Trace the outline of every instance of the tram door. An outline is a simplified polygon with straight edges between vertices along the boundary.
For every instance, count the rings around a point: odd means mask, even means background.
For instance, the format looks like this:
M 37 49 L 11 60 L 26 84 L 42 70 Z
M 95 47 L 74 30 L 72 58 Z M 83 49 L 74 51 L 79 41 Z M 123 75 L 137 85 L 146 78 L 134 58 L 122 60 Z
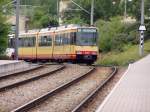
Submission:
M 70 33 L 70 46 L 71 44 L 70 49 L 71 54 L 73 54 L 71 57 L 73 58 L 74 57 L 73 55 L 75 55 L 75 45 L 76 35 L 76 31 L 74 31 Z M 73 57 L 72 57 L 72 56 L 73 56 Z
M 63 37 L 61 36 L 64 36 L 60 33 L 56 33 L 55 37 L 54 38 L 53 54 L 53 59 L 57 59 L 55 60 L 59 59 L 63 59 L 64 57 L 64 52 L 63 48 L 64 50 L 63 43 Z
M 65 58 L 66 59 L 70 59 L 71 50 L 70 37 L 70 33 L 67 32 L 63 34 L 63 42 L 62 40 L 63 44 L 63 50 Z
M 40 34 L 38 38 L 38 42 L 37 57 L 38 59 L 47 60 L 52 58 L 52 35 L 50 34 Z
M 19 42 L 20 41 L 19 45 L 20 43 L 20 46 L 18 50 L 19 56 L 22 60 L 23 59 L 32 60 L 36 58 L 36 44 L 35 46 L 36 42 L 36 34 L 31 34 L 27 35 L 23 35 L 23 38 L 20 38 Z

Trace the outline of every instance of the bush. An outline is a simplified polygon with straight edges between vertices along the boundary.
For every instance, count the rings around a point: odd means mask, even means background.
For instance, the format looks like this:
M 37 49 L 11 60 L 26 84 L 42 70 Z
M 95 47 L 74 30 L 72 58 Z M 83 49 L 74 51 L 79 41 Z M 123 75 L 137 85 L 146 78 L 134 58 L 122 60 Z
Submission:
M 126 41 L 126 39 L 127 35 L 123 33 L 124 29 L 125 29 L 124 25 L 121 21 L 121 18 L 119 17 L 114 17 L 116 18 L 111 18 L 110 21 L 106 21 L 100 20 L 96 22 L 96 25 L 99 29 L 100 36 L 99 39 L 99 47 L 101 51 L 107 52 L 113 50 L 122 51 L 123 49 L 124 44 Z
M 65 19 L 64 22 L 66 24 L 74 24 L 85 25 L 85 20 L 81 19 L 80 15 L 79 17 L 74 17 L 69 19 Z
M 150 39 L 150 20 L 148 19 L 149 20 L 145 20 L 145 23 L 147 31 L 145 33 L 145 40 Z
M 135 22 L 137 23 L 126 23 L 125 30 L 124 32 L 127 34 L 127 42 L 131 44 L 138 44 L 139 40 L 139 33 L 138 29 L 139 27 L 139 23 Z
M 0 55 L 2 55 L 5 51 L 7 47 L 8 43 L 8 36 L 9 28 L 7 24 L 6 24 L 4 19 L 0 14 L 0 21 L 1 19 L 0 24 Z
M 137 28 L 138 30 L 138 24 L 136 23 L 126 23 L 122 22 L 121 17 L 113 17 L 115 18 L 111 18 L 110 21 L 108 21 L 100 20 L 96 22 L 96 25 L 99 29 L 100 36 L 99 37 L 99 47 L 100 51 L 106 52 L 113 51 L 117 51 L 122 52 L 124 50 L 124 46 L 127 44 L 137 44 L 139 41 L 139 34 Z

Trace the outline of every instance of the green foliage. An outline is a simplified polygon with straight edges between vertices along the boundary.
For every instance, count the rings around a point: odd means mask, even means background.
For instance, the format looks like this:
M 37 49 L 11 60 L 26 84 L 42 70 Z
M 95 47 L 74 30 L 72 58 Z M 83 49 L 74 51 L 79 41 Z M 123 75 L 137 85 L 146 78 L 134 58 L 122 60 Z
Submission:
M 8 44 L 7 40 L 9 39 L 7 39 L 9 31 L 9 27 L 5 20 L 7 19 L 4 17 L 5 16 L 1 14 L 3 13 L 1 9 L 0 11 L 0 55 L 2 55 L 7 47 L 7 42 Z M 8 2 L 7 1 L 7 0 L 6 1 L 2 0 L 0 2 L 0 6 L 1 8 L 3 4 Z
M 138 44 L 139 40 L 139 32 L 138 31 L 139 23 L 135 22 L 136 23 L 126 23 L 125 26 L 125 30 L 124 31 L 127 35 L 126 39 L 129 45 L 130 44 Z
M 129 44 L 136 44 L 138 43 L 138 39 L 139 37 L 137 29 L 138 25 L 137 23 L 124 23 L 121 18 L 122 17 L 113 17 L 115 18 L 111 18 L 110 21 L 98 20 L 96 23 L 96 25 L 99 29 L 100 36 L 99 37 L 99 48 L 100 50 L 105 52 L 114 51 L 118 51 L 122 52 L 124 49 L 124 45 Z
M 116 16 L 124 16 L 124 12 L 125 0 L 115 0 L 111 1 L 113 0 L 95 0 L 95 9 L 94 20 L 97 21 L 99 19 L 108 20 L 113 17 Z M 139 10 L 141 9 L 140 7 L 141 1 L 137 0 L 133 0 L 130 2 L 127 0 L 127 15 L 130 16 L 131 16 L 137 19 L 138 20 L 140 20 L 141 11 Z M 76 11 L 72 10 L 74 11 L 70 11 L 65 15 L 68 15 L 72 17 L 72 18 L 71 18 L 67 16 L 64 17 L 69 20 L 72 19 L 73 19 L 73 17 L 78 17 L 80 15 L 81 18 L 83 18 L 84 22 L 89 24 L 90 22 L 90 15 L 83 11 L 84 10 L 78 11 Z M 91 10 L 91 0 L 73 0 L 77 3 L 84 8 L 90 12 Z M 149 12 L 149 6 L 150 8 L 149 0 L 145 0 L 145 13 L 146 15 L 150 15 Z M 78 7 L 74 5 L 70 5 L 71 8 L 73 9 L 77 9 Z M 114 3 L 113 5 L 113 1 L 114 1 Z
M 116 0 L 116 4 L 114 5 L 112 2 L 112 0 L 95 0 L 95 8 L 94 21 L 96 21 L 101 18 L 101 19 L 108 20 L 109 20 L 110 16 L 111 17 L 117 16 L 116 15 L 121 13 L 120 10 L 119 5 L 120 1 L 118 0 Z M 66 11 L 65 18 L 65 20 L 71 21 L 71 19 L 73 19 L 77 17 L 79 17 L 83 20 L 80 21 L 84 20 L 84 23 L 89 24 L 90 24 L 90 14 L 88 14 L 84 11 L 82 10 L 78 11 L 78 10 L 77 11 L 73 10 L 74 11 Z M 73 0 L 85 9 L 90 12 L 91 10 L 91 0 Z M 70 8 L 73 9 L 77 9 L 79 8 L 77 6 L 72 4 L 71 6 L 70 4 Z
M 3 54 L 7 46 L 7 40 L 9 39 L 7 39 L 9 31 L 9 27 L 8 26 L 5 22 L 4 24 L 4 20 L 0 15 L 0 21 L 1 19 L 0 24 L 0 54 Z
M 145 39 L 150 39 L 150 19 L 148 20 L 146 20 L 145 23 L 147 31 L 145 33 Z
M 30 29 L 36 28 L 40 28 L 47 27 L 50 25 L 53 26 L 57 26 L 58 25 L 57 18 L 58 17 L 51 15 L 49 15 L 45 12 L 44 14 L 43 9 L 40 10 L 36 10 L 34 14 L 30 19 L 29 24 Z
M 31 28 L 40 28 L 49 24 L 49 23 L 53 24 L 53 20 L 55 25 L 56 23 L 58 18 L 57 17 L 57 0 L 21 0 L 21 4 L 24 5 L 31 5 L 36 6 L 29 9 L 24 9 L 27 11 L 23 11 L 32 19 L 29 22 Z M 95 0 L 95 4 L 94 21 L 96 21 L 100 19 L 107 21 L 111 19 L 110 18 L 117 16 L 123 16 L 124 14 L 124 0 Z M 64 23 L 68 23 L 83 24 L 90 24 L 90 15 L 85 12 L 82 10 L 68 10 L 63 14 L 65 14 Z M 135 0 L 133 0 L 130 2 L 127 0 L 127 14 L 130 16 L 134 17 L 138 20 L 140 20 L 140 7 L 141 1 Z M 91 10 L 91 0 L 73 0 L 88 11 L 90 12 Z M 145 13 L 146 15 L 150 15 L 148 10 L 149 8 L 149 0 L 145 0 Z M 73 9 L 79 9 L 76 5 L 72 4 L 70 4 L 69 7 Z M 115 4 L 113 4 L 113 1 L 115 1 Z
M 58 25 L 57 18 L 57 1 L 55 0 L 41 0 L 43 1 L 39 0 L 21 0 L 21 4 L 24 5 L 30 5 L 28 6 L 32 5 L 31 7 L 27 9 L 28 8 L 22 7 L 21 9 L 23 10 L 21 11 L 24 15 L 28 16 L 29 20 L 29 29 L 37 28 L 41 28 L 51 26 L 56 26 Z
M 126 39 L 127 35 L 123 33 L 121 32 L 123 32 L 125 28 L 123 23 L 121 22 L 121 18 L 119 17 L 115 17 L 117 18 L 111 18 L 111 20 L 110 21 L 106 21 L 100 20 L 96 22 L 97 27 L 98 27 L 100 32 L 98 33 L 100 33 L 99 42 L 99 46 L 100 50 L 107 52 L 113 50 L 123 51 L 122 50 L 124 49 L 122 49 L 125 43 L 126 43 Z
M 95 5 L 96 9 L 95 7 L 96 14 L 95 15 L 96 19 L 102 18 L 100 19 L 108 20 L 113 17 L 117 15 L 120 15 L 121 14 L 120 10 L 121 11 L 119 7 L 120 0 L 119 2 L 119 0 L 115 0 L 115 4 L 114 5 L 112 0 L 97 0 Z
M 68 21 L 67 18 L 64 22 L 64 23 L 69 24 L 77 24 L 84 25 L 85 23 L 83 19 L 80 18 L 82 17 L 74 17 L 73 19 L 69 19 Z
M 115 65 L 119 66 L 118 65 L 122 66 L 123 65 L 127 65 L 132 62 L 136 61 L 141 58 L 138 53 L 139 53 L 139 45 L 126 45 L 125 47 L 125 51 L 123 52 L 112 52 L 114 51 L 107 53 L 105 53 L 101 54 L 101 56 L 97 62 L 97 64 L 108 65 Z M 144 51 L 145 55 L 149 54 L 150 50 L 150 41 L 146 41 L 145 44 Z

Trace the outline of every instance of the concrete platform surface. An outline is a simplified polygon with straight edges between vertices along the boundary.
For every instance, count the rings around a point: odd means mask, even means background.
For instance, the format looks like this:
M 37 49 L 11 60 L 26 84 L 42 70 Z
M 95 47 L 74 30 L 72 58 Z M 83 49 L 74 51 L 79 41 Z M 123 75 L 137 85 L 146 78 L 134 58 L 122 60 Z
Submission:
M 129 67 L 125 74 L 123 76 L 103 102 L 100 106 L 96 111 L 97 112 L 150 112 L 150 55 L 147 56 L 134 64 L 129 65 Z
M 0 60 L 0 74 L 8 72 L 13 71 L 17 69 L 19 69 L 29 66 L 29 64 L 28 64 L 23 61 L 19 61 L 7 60 Z

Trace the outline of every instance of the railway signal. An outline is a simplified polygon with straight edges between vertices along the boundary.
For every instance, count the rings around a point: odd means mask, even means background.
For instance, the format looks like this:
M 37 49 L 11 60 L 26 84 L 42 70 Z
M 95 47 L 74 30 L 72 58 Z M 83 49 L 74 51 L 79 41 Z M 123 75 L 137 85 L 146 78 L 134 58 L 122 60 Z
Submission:
M 145 26 L 140 26 L 139 31 L 140 29 L 140 41 L 139 52 L 140 56 L 143 56 L 144 52 L 144 31 L 146 30 Z M 141 28 L 142 27 L 144 28 Z M 141 29 L 142 29 L 142 30 L 141 31 Z
M 139 55 L 142 56 L 144 55 L 144 31 L 146 31 L 146 28 L 144 24 L 144 0 L 141 0 L 141 24 L 139 28 L 140 34 L 140 42 L 139 51 Z

